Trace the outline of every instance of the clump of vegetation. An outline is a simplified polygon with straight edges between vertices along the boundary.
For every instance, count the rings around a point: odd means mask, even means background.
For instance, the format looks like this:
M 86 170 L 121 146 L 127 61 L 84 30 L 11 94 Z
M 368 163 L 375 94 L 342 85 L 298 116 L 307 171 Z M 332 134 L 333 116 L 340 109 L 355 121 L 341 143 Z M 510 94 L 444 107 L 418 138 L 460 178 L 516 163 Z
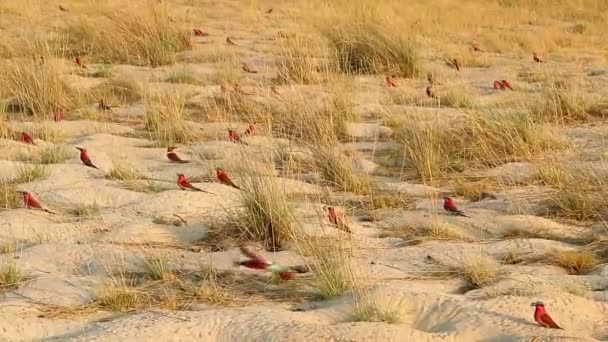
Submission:
M 0 290 L 5 289 L 11 287 L 16 287 L 26 279 L 26 275 L 13 263 L 4 263 L 0 268 Z
M 280 55 L 277 61 L 278 72 L 277 81 L 280 83 L 312 84 L 318 83 L 322 78 L 318 71 L 319 67 L 316 62 L 323 53 L 320 46 L 315 45 L 308 39 L 303 39 L 299 37 L 281 39 L 281 46 Z
M 371 189 L 371 185 L 367 176 L 356 172 L 352 165 L 352 161 L 348 159 L 345 155 L 336 150 L 333 146 L 327 146 L 323 145 L 318 147 L 314 150 L 316 157 L 315 162 L 324 179 L 342 191 L 348 191 L 360 194 L 364 194 L 369 193 Z
M 46 166 L 42 165 L 21 165 L 17 170 L 16 176 L 11 181 L 12 184 L 28 183 L 36 180 L 45 178 L 48 174 L 48 170 Z
M 187 143 L 196 135 L 186 125 L 185 121 L 187 116 L 184 97 L 180 95 L 160 95 L 146 98 L 146 106 L 144 116 L 144 125 L 151 138 L 156 140 L 165 145 L 172 145 L 176 143 Z
M 127 165 L 121 164 L 115 164 L 113 168 L 109 170 L 106 174 L 106 178 L 112 180 L 129 181 L 133 181 L 139 179 L 143 177 L 139 171 Z
M 587 274 L 596 267 L 599 263 L 597 256 L 591 251 L 557 251 L 553 258 L 553 262 L 557 265 L 567 270 L 569 274 Z
M 45 145 L 47 146 L 40 147 L 34 151 L 29 152 L 20 156 L 21 160 L 27 161 L 32 163 L 45 165 L 48 164 L 56 164 L 61 163 L 66 160 L 70 158 L 70 154 L 68 150 L 62 145 Z
M 461 273 L 469 288 L 476 289 L 485 287 L 491 285 L 497 281 L 501 273 L 500 269 L 498 265 L 488 260 L 482 258 L 463 263 L 460 268 Z

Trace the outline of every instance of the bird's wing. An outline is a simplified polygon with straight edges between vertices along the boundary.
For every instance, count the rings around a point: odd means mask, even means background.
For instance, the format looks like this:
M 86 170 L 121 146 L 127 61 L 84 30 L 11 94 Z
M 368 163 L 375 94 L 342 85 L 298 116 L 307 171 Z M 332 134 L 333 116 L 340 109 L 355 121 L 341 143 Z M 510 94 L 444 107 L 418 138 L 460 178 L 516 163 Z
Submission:
M 544 313 L 540 318 L 542 322 L 543 322 L 552 328 L 563 329 L 558 325 L 557 325 L 547 313 Z
M 258 255 L 254 253 L 243 245 L 239 245 L 239 248 L 242 254 L 256 261 L 263 263 L 267 263 L 267 261 L 265 259 Z

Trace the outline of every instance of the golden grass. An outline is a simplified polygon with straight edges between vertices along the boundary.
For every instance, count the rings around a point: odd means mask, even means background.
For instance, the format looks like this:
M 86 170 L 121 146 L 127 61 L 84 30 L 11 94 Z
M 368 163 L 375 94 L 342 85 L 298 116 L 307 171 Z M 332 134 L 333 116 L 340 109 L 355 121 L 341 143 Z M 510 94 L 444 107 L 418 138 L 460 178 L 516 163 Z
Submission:
M 42 165 L 22 165 L 17 168 L 16 177 L 10 180 L 13 184 L 28 183 L 37 180 L 42 179 L 48 176 L 48 170 L 46 166 Z
M 473 108 L 477 106 L 476 100 L 472 91 L 463 85 L 452 85 L 444 91 L 439 92 L 438 96 L 439 98 L 439 104 L 442 106 L 458 108 Z
M 323 35 L 330 41 L 334 61 L 338 71 L 348 74 L 376 74 L 387 75 L 394 74 L 399 77 L 415 77 L 419 72 L 419 66 L 418 55 L 412 43 L 400 35 L 402 31 L 390 29 L 371 22 L 349 22 L 345 20 L 341 22 L 330 21 L 323 29 Z
M 479 201 L 485 198 L 491 197 L 491 194 L 495 187 L 495 185 L 492 181 L 485 179 L 471 182 L 466 182 L 462 180 L 457 181 L 454 185 L 454 190 L 459 197 L 463 197 L 471 201 Z
M 185 97 L 181 94 L 177 94 L 171 95 L 168 94 L 164 95 L 150 96 L 145 99 L 144 125 L 150 136 L 150 138 L 158 141 L 165 146 L 173 145 L 179 143 L 186 143 L 192 140 L 196 134 L 192 129 L 188 128 L 186 122 L 187 114 L 185 106 Z
M 297 36 L 292 38 L 280 39 L 280 52 L 276 62 L 278 70 L 277 82 L 282 83 L 311 84 L 319 83 L 323 77 L 319 72 L 320 67 L 317 62 L 320 57 L 327 53 L 321 46 L 312 42 L 309 37 L 301 37 Z
M 403 321 L 404 311 L 403 307 L 404 307 L 403 299 L 394 302 L 389 298 L 384 298 L 377 295 L 369 294 L 364 290 L 360 291 L 360 293 L 355 294 L 355 312 L 353 317 L 353 321 L 358 322 L 383 322 L 389 324 L 398 324 Z
M 47 146 L 42 146 L 35 150 L 20 155 L 19 159 L 33 163 L 45 165 L 50 164 L 56 164 L 61 163 L 71 157 L 70 153 L 64 145 L 45 145 Z
M 176 53 L 191 48 L 192 44 L 189 32 L 180 28 L 170 19 L 166 5 L 160 5 L 150 1 L 143 5 L 138 6 L 137 10 L 129 10 L 129 8 L 100 8 L 103 15 L 94 17 L 84 18 L 68 27 L 66 31 L 71 47 L 76 54 L 89 55 L 97 62 L 108 63 L 122 63 L 151 66 L 155 67 L 174 63 L 176 59 Z
M 314 259 L 308 264 L 313 275 L 312 283 L 318 294 L 322 298 L 326 299 L 342 295 L 354 289 L 358 283 L 358 278 L 353 268 L 348 252 L 346 243 L 339 241 L 333 242 L 329 245 L 320 244 L 313 240 L 298 239 L 296 243 L 298 248 L 302 254 L 312 256 Z
M 563 268 L 570 274 L 587 274 L 599 264 L 599 258 L 591 251 L 556 251 L 555 255 L 551 258 L 554 264 Z
M 142 85 L 135 81 L 127 78 L 113 78 L 104 82 L 90 90 L 86 93 L 90 102 L 96 103 L 99 99 L 103 99 L 107 103 L 111 105 L 134 103 L 140 101 L 143 95 L 143 89 Z
M 76 217 L 87 218 L 91 218 L 99 214 L 100 210 L 100 209 L 99 205 L 95 204 L 84 204 L 70 210 L 70 214 L 76 216 Z
M 320 173 L 327 182 L 341 191 L 347 191 L 359 194 L 366 194 L 370 192 L 371 186 L 369 178 L 365 175 L 355 171 L 352 164 L 353 162 L 341 152 L 336 150 L 333 146 L 322 145 L 313 149 L 315 156 L 315 162 Z
M 38 118 L 52 117 L 52 116 L 58 108 L 68 109 L 74 107 L 76 99 L 74 91 L 70 87 L 62 78 L 60 68 L 55 62 L 50 60 L 42 62 L 37 59 L 12 59 L 7 61 L 0 69 L 0 79 L 4 85 L 6 94 L 13 99 L 13 111 L 20 111 Z
M 382 232 L 379 237 L 383 238 L 386 237 L 395 237 L 400 238 L 406 241 L 435 240 L 460 240 L 464 238 L 462 234 L 455 228 L 446 223 L 440 221 L 436 219 L 432 219 L 430 224 L 426 225 L 420 225 L 404 224 L 393 229 L 387 229 Z
M 536 119 L 541 121 L 562 124 L 570 122 L 588 121 L 589 117 L 587 111 L 590 105 L 590 101 L 583 90 L 579 88 L 574 88 L 563 85 L 559 82 L 556 84 L 551 84 L 544 90 L 541 101 L 533 110 L 533 114 Z
M 115 163 L 113 167 L 109 170 L 107 172 L 105 176 L 106 178 L 111 180 L 128 181 L 134 181 L 143 177 L 140 172 L 136 169 L 128 165 Z
M 486 259 L 479 258 L 477 259 L 464 262 L 460 267 L 461 273 L 468 287 L 474 289 L 482 288 L 493 284 L 499 279 L 501 272 L 499 265 Z
M 150 305 L 149 299 L 146 294 L 142 293 L 139 289 L 124 285 L 115 284 L 111 285 L 106 285 L 96 299 L 96 302 L 99 307 L 108 309 L 114 311 L 121 312 L 130 311 L 143 308 Z
M 150 254 L 140 259 L 142 260 L 143 270 L 148 277 L 153 280 L 171 280 L 175 278 L 174 270 L 173 269 L 166 258 L 156 254 Z
M 13 263 L 5 263 L 0 266 L 0 290 L 9 288 L 16 287 L 26 279 L 26 275 Z
M 196 85 L 201 83 L 197 78 L 192 75 L 192 72 L 186 69 L 183 69 L 172 72 L 164 79 L 164 82 L 179 84 L 192 84 Z

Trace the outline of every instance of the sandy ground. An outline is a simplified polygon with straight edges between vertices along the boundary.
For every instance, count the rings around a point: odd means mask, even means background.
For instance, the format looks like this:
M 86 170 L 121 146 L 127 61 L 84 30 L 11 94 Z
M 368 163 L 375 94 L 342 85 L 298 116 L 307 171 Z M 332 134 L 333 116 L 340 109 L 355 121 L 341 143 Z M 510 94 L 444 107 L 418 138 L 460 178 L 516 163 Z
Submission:
M 446 127 L 459 120 L 462 110 L 451 108 L 430 108 L 386 103 L 390 94 L 379 75 L 355 77 L 357 108 L 362 121 L 349 123 L 344 147 L 359 156 L 354 167 L 369 174 L 380 189 L 409 198 L 410 210 L 383 209 L 376 213 L 379 219 L 371 221 L 346 204 L 339 209 L 349 213 L 353 231 L 350 261 L 364 277 L 370 299 L 392 309 L 399 318 L 397 323 L 355 321 L 356 304 L 350 293 L 328 300 L 316 300 L 307 294 L 268 299 L 279 291 L 289 291 L 312 278 L 310 273 L 290 282 L 272 284 L 260 274 L 265 287 L 259 294 L 224 305 L 198 301 L 185 310 L 154 307 L 119 313 L 104 309 L 87 309 L 117 271 L 141 271 L 141 257 L 152 250 L 183 271 L 197 272 L 201 264 L 245 274 L 255 274 L 232 263 L 242 258 L 234 243 L 217 252 L 198 243 L 205 238 L 209 223 L 226 215 L 225 208 L 240 206 L 241 192 L 212 180 L 216 166 L 233 167 L 245 156 L 255 162 L 262 152 L 290 142 L 262 134 L 244 138 L 248 145 L 228 143 L 224 133 L 227 127 L 247 128 L 247 122 L 194 122 L 206 138 L 196 143 L 179 147 L 178 151 L 190 164 L 174 164 L 165 159 L 165 148 L 156 146 L 141 133 L 141 127 L 128 121 L 142 116 L 142 102 L 122 105 L 112 111 L 113 120 L 82 120 L 67 113 L 65 122 L 11 120 L 9 126 L 15 131 L 49 127 L 60 134 L 70 157 L 63 162 L 49 165 L 47 177 L 17 186 L 36 195 L 44 205 L 61 213 L 56 215 L 24 208 L 0 211 L 0 245 L 11 249 L 0 255 L 0 264 L 13 263 L 28 276 L 20 286 L 0 289 L 0 341 L 496 341 L 608 341 L 608 266 L 602 263 L 586 275 L 572 275 L 547 261 L 547 255 L 557 250 L 578 250 L 575 241 L 607 233 L 602 223 L 581 223 L 540 216 L 548 189 L 525 182 L 533 176 L 533 163 L 513 162 L 471 174 L 510 185 L 493 192 L 494 198 L 473 202 L 455 196 L 457 203 L 471 218 L 444 215 L 441 198 L 454 192 L 450 185 L 426 185 L 406 175 L 383 175 L 387 152 L 395 149 L 390 127 L 372 115 L 379 109 L 389 109 L 393 113 L 420 113 Z M 154 68 L 114 64 L 112 74 L 148 84 L 149 88 L 170 93 L 189 91 L 193 103 L 219 94 L 214 63 L 196 63 L 197 56 L 207 54 L 206 48 L 223 44 L 227 32 L 240 44 L 234 48 L 240 58 L 257 66 L 259 74 L 240 74 L 242 84 L 264 102 L 274 100 L 255 85 L 268 82 L 277 74 L 272 61 L 276 45 L 272 39 L 284 16 L 278 3 L 272 17 L 257 16 L 265 24 L 249 30 L 252 19 L 226 26 L 221 16 L 235 10 L 236 3 L 225 2 L 221 11 L 209 11 L 205 22 L 187 17 L 188 25 L 198 25 L 209 31 L 211 37 L 195 37 L 194 49 L 179 54 L 179 64 Z M 437 58 L 423 57 L 424 66 L 468 86 L 481 104 L 517 101 L 526 96 L 536 96 L 536 85 L 516 79 L 521 68 L 534 68 L 529 56 L 485 52 L 488 68 L 467 68 L 457 74 Z M 315 183 L 315 174 L 291 178 L 269 169 L 269 176 L 277 178 L 281 191 L 294 196 L 291 203 L 305 232 L 344 239 L 345 235 L 324 221 L 322 202 L 302 200 L 304 194 L 320 197 L 330 191 L 335 198 L 349 199 L 356 195 L 336 192 Z M 571 140 L 578 158 L 601 169 L 608 151 L 604 138 L 608 131 L 603 122 L 555 127 L 558 136 Z M 571 71 L 572 78 L 584 77 L 598 96 L 607 96 L 608 74 L 605 56 L 591 52 L 586 64 L 579 63 L 557 53 L 547 55 L 546 68 Z M 103 172 L 81 165 L 75 146 L 86 147 L 98 167 L 105 171 L 122 162 L 154 180 L 161 191 L 154 193 L 133 191 L 119 181 L 105 179 Z M 482 258 L 499 266 L 502 274 L 497 282 L 479 289 L 467 289 L 460 277 L 430 275 L 435 271 Z M 383 234 L 406 223 L 416 225 L 443 224 L 462 238 L 414 243 Z M 37 147 L 5 139 L 0 140 L 0 176 L 10 179 L 23 164 L 16 156 L 37 150 L 49 143 L 37 139 Z M 544 329 L 535 323 L 530 303 L 542 300 L 563 330 Z M 306 258 L 293 249 L 270 253 L 253 243 L 254 248 L 269 259 L 287 265 L 301 264 Z M 104 80 L 74 74 L 70 61 L 66 61 L 65 78 L 74 88 L 92 86 Z M 301 93 L 312 101 L 324 91 L 318 85 L 298 86 L 278 85 L 280 94 Z M 186 69 L 201 85 L 175 84 L 160 81 L 175 70 Z M 193 184 L 212 193 L 181 191 L 175 186 L 176 172 L 197 180 Z M 491 81 L 507 77 L 515 84 L 515 92 L 492 92 Z M 543 233 L 557 238 L 502 238 L 508 230 Z M 76 217 L 66 212 L 85 205 L 96 205 L 100 210 L 89 217 Z M 426 80 L 399 80 L 401 86 L 423 91 Z M 518 264 L 503 264 L 504 258 L 513 251 L 523 259 Z M 174 213 L 188 222 L 173 226 Z M 315 157 L 306 151 L 297 154 L 302 160 Z M 249 11 L 266 9 L 260 5 L 247 7 Z M 237 184 L 243 180 L 234 175 Z

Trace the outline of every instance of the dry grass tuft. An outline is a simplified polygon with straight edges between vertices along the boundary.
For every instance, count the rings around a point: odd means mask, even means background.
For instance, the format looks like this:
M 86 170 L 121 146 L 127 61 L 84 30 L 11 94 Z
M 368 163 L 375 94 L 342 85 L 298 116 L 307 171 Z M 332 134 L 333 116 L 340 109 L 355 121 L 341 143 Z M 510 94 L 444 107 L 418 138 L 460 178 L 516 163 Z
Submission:
M 196 85 L 201 83 L 197 78 L 192 75 L 192 72 L 186 69 L 183 69 L 172 72 L 168 77 L 164 78 L 164 82 L 179 84 L 192 84 Z
M 24 183 L 28 183 L 36 180 L 45 178 L 48 174 L 48 170 L 46 166 L 42 165 L 22 165 L 17 168 L 16 178 L 11 179 L 11 183 L 16 184 Z
M 22 205 L 22 196 L 18 193 L 16 188 L 13 182 L 5 180 L 0 180 L 0 208 L 9 209 L 20 208 Z
M 123 312 L 141 309 L 150 305 L 149 298 L 142 291 L 122 283 L 124 284 L 112 284 L 105 286 L 95 301 L 102 308 L 106 308 L 113 311 Z
M 321 145 L 315 148 L 314 153 L 316 157 L 315 162 L 324 179 L 337 188 L 342 191 L 347 191 L 359 194 L 368 194 L 371 190 L 371 185 L 368 176 L 357 172 L 353 169 L 352 161 L 342 153 L 338 151 L 332 146 Z
M 589 106 L 589 100 L 582 89 L 572 89 L 558 84 L 551 84 L 544 92 L 541 101 L 533 110 L 533 115 L 538 121 L 562 124 L 572 122 L 586 121 L 589 117 L 586 112 Z
M 454 190 L 458 196 L 463 197 L 471 201 L 479 201 L 485 198 L 492 197 L 491 193 L 494 189 L 494 184 L 491 180 L 484 179 L 483 180 L 471 182 L 466 182 L 459 180 L 454 186 Z
M 26 279 L 26 275 L 13 263 L 4 263 L 0 268 L 0 290 L 13 287 L 16 287 Z
M 136 169 L 130 166 L 122 164 L 114 164 L 113 168 L 108 171 L 105 176 L 106 178 L 111 180 L 128 181 L 134 181 L 143 177 L 140 172 Z
M 553 263 L 565 269 L 570 274 L 587 274 L 599 264 L 599 260 L 595 253 L 588 251 L 557 251 L 552 259 Z
M 476 289 L 485 287 L 493 284 L 499 279 L 501 272 L 499 265 L 486 259 L 478 259 L 465 262 L 460 266 L 461 273 L 469 288 Z
M 317 60 L 327 53 L 317 44 L 315 44 L 308 39 L 304 39 L 300 37 L 281 39 L 280 54 L 277 60 L 278 73 L 277 78 L 277 82 L 281 83 L 314 84 L 320 82 L 322 78 L 318 71 L 318 65 Z
M 332 22 L 323 32 L 324 36 L 329 40 L 332 47 L 336 65 L 338 70 L 347 74 L 379 74 L 383 75 L 394 74 L 399 77 L 413 78 L 419 73 L 419 62 L 417 53 L 411 42 L 400 36 L 401 31 L 391 29 L 372 23 L 351 23 L 345 21 L 341 23 Z
M 183 30 L 170 19 L 166 6 L 148 2 L 148 6 L 139 8 L 133 11 L 124 8 L 102 9 L 103 15 L 84 19 L 70 26 L 67 30 L 68 37 L 73 50 L 80 55 L 89 55 L 97 61 L 108 64 L 115 63 L 125 63 L 137 65 L 156 66 L 171 64 L 175 62 L 177 52 L 192 48 L 190 32 Z
M 465 237 L 453 227 L 446 223 L 442 222 L 437 219 L 432 219 L 430 224 L 426 225 L 417 225 L 405 224 L 390 230 L 385 230 L 380 236 L 381 238 L 388 237 L 395 237 L 400 238 L 406 241 L 416 241 L 428 239 L 429 240 L 459 240 Z
M 142 85 L 133 80 L 126 78 L 112 78 L 90 90 L 88 93 L 89 101 L 95 103 L 100 99 L 105 99 L 103 100 L 112 105 L 130 103 L 134 103 L 142 99 L 143 93 Z
M 19 157 L 20 160 L 27 161 L 32 163 L 45 165 L 50 164 L 56 164 L 61 163 L 71 157 L 70 153 L 65 146 L 61 145 L 45 145 L 47 146 L 42 146 L 35 150 L 21 155 Z
M 383 322 L 389 324 L 398 324 L 402 322 L 404 313 L 403 306 L 404 306 L 403 299 L 393 302 L 388 298 L 384 298 L 365 293 L 365 291 L 361 294 L 355 295 L 355 311 L 353 319 L 356 322 Z
M 167 259 L 159 255 L 151 254 L 141 258 L 143 268 L 145 273 L 150 279 L 155 280 L 171 280 L 175 278 L 175 274 L 173 269 L 170 265 Z
M 230 301 L 233 296 L 228 290 L 219 283 L 217 271 L 211 267 L 201 266 L 202 284 L 198 285 L 188 284 L 184 287 L 186 292 L 195 299 L 218 305 L 224 304 Z
M 75 215 L 73 216 L 84 218 L 91 218 L 99 214 L 100 212 L 100 207 L 96 204 L 84 204 L 70 210 L 70 214 Z
M 68 109 L 73 107 L 75 103 L 75 96 L 74 92 L 62 78 L 60 68 L 52 61 L 41 62 L 37 59 L 12 59 L 5 62 L 6 63 L 0 70 L 0 78 L 6 90 L 7 95 L 13 99 L 13 111 L 20 111 L 39 118 L 43 118 L 52 116 L 58 108 Z
M 187 127 L 185 120 L 187 115 L 185 107 L 185 100 L 184 95 L 176 94 L 174 95 L 165 95 L 151 96 L 145 99 L 146 105 L 144 116 L 144 125 L 149 134 L 151 139 L 157 140 L 162 144 L 166 146 L 178 143 L 186 143 L 193 139 L 195 135 L 193 131 Z
M 473 92 L 464 86 L 462 85 L 455 85 L 457 86 L 452 86 L 445 91 L 439 94 L 439 104 L 442 106 L 458 108 L 474 108 L 477 104 L 473 96 Z

